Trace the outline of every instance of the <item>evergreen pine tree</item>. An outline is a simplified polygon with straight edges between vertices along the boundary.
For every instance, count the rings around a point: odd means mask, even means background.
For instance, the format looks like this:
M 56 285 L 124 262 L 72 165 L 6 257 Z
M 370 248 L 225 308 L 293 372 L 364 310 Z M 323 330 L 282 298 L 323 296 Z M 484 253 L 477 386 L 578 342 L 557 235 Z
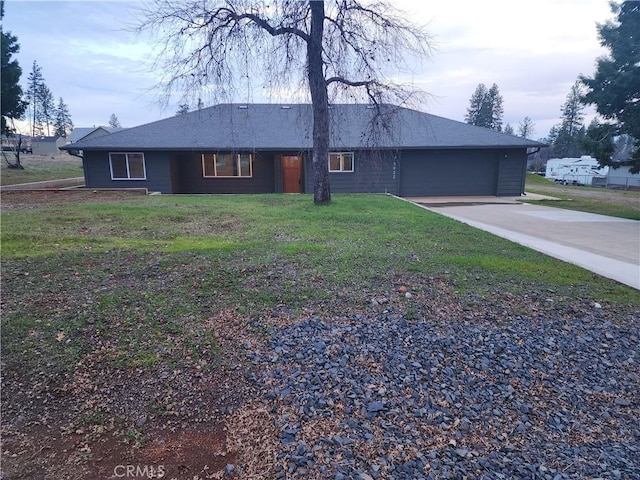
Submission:
M 584 141 L 586 134 L 586 129 L 583 122 L 584 118 L 583 109 L 585 108 L 581 102 L 581 87 L 579 82 L 575 82 L 572 86 L 564 104 L 561 106 L 561 123 L 555 128 L 552 148 L 555 156 L 562 158 L 569 157 L 578 157 L 582 155 L 586 152 Z
M 631 158 L 618 163 L 606 155 L 609 150 L 608 145 L 596 146 L 592 145 L 590 152 L 596 156 L 602 165 L 628 165 L 634 173 L 640 172 L 640 52 L 638 40 L 640 29 L 640 1 L 625 1 L 620 3 L 611 2 L 611 9 L 616 19 L 597 26 L 601 45 L 609 50 L 609 55 L 598 58 L 596 71 L 593 78 L 579 77 L 588 90 L 581 100 L 586 104 L 595 104 L 598 113 L 611 122 L 619 134 L 628 134 L 633 140 L 633 148 L 631 148 Z M 603 138 L 604 143 L 610 141 L 596 129 L 592 131 L 594 139 Z
M 115 113 L 112 113 L 109 120 L 109 126 L 113 128 L 121 128 L 121 125 Z
M 502 128 L 503 106 L 503 101 L 502 97 L 499 93 L 498 86 L 494 83 L 490 89 L 487 89 L 485 85 L 480 83 L 472 95 L 465 119 L 466 123 L 482 127 L 493 129 L 500 132 Z
M 176 110 L 176 115 L 183 115 L 189 112 L 189 105 L 186 103 L 182 103 L 184 104 L 180 104 L 177 111 Z
M 499 92 L 498 86 L 494 83 L 488 92 L 486 101 L 487 105 L 487 109 L 490 113 L 490 121 L 489 128 L 498 131 L 502 131 L 502 120 L 504 111 L 503 108 L 503 99 Z
M 54 97 L 47 85 L 43 83 L 43 84 L 39 93 L 39 99 L 41 107 L 41 121 L 46 128 L 46 135 L 49 136 L 51 135 L 51 130 L 50 128 L 54 122 L 55 112 L 55 102 Z
M 16 37 L 9 32 L 5 32 L 0 29 L 0 49 L 1 69 L 0 88 L 1 124 L 1 134 L 9 134 L 11 129 L 8 120 L 23 118 L 27 104 L 23 99 L 23 90 L 19 83 L 22 71 L 16 59 L 12 59 L 12 55 L 17 54 L 20 48 Z M 4 3 L 0 3 L 0 20 L 4 14 Z
M 561 109 L 562 117 L 561 129 L 565 130 L 569 136 L 573 136 L 585 125 L 583 124 L 584 116 L 583 111 L 584 107 L 581 102 L 581 85 L 577 80 L 572 86 L 566 100 Z
M 34 59 L 31 71 L 28 76 L 27 99 L 30 106 L 30 110 L 31 132 L 32 136 L 42 135 L 44 133 L 42 128 L 41 99 L 41 91 L 44 84 L 44 79 L 41 68 Z
M 486 113 L 485 111 L 486 107 L 485 98 L 488 93 L 486 86 L 484 84 L 480 83 L 472 95 L 465 119 L 466 123 L 478 126 L 486 126 L 484 124 L 486 120 Z
M 64 102 L 63 98 L 60 96 L 57 107 L 55 111 L 55 115 L 54 126 L 55 130 L 54 135 L 66 137 L 70 132 L 73 128 L 73 124 L 69 110 L 68 106 Z

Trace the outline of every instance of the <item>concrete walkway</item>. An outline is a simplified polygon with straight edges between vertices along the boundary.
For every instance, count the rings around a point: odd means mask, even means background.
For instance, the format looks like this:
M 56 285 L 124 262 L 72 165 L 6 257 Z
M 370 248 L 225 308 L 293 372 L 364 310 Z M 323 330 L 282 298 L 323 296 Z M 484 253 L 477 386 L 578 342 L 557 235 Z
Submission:
M 626 219 L 549 207 L 519 203 L 518 198 L 506 197 L 438 197 L 434 198 L 411 198 L 405 199 L 428 210 L 441 214 L 567 262 L 575 264 L 601 275 L 640 290 L 640 222 Z
M 52 180 L 26 183 L 2 186 L 1 185 L 0 190 L 27 190 L 50 189 L 56 189 L 81 186 L 84 185 L 84 177 L 75 177 L 71 178 Z

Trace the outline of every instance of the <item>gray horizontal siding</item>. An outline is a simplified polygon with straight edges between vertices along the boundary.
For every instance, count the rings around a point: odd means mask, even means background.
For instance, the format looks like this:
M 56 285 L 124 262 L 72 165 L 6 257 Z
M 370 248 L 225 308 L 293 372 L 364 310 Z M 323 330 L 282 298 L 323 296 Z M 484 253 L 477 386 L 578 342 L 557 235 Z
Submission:
M 337 193 L 386 193 L 397 194 L 398 181 L 397 177 L 398 173 L 397 154 L 391 151 L 362 151 L 354 153 L 354 172 L 329 172 L 331 191 Z M 305 167 L 305 192 L 313 192 L 313 172 L 309 154 Z
M 109 161 L 109 152 L 103 151 L 83 151 L 83 163 L 85 178 L 85 184 L 87 188 L 146 188 L 150 191 L 156 191 L 164 193 L 172 193 L 171 170 L 171 160 L 169 154 L 165 152 L 143 152 L 144 156 L 146 173 L 146 180 L 112 180 L 111 175 Z
M 497 196 L 518 196 L 524 193 L 524 186 L 526 171 L 526 151 L 522 150 L 509 150 L 504 152 L 500 159 L 499 170 Z
M 193 193 L 202 194 L 206 193 L 217 194 L 224 194 L 235 193 L 239 194 L 270 193 L 275 192 L 274 171 L 274 155 L 269 153 L 258 153 L 254 154 L 252 178 L 208 178 L 203 176 L 202 167 L 201 153 L 176 155 L 176 167 L 179 172 L 179 178 L 177 184 L 177 193 Z
M 331 190 L 337 193 L 388 193 L 411 196 L 466 195 L 487 195 L 518 196 L 524 191 L 526 160 L 526 149 L 501 150 L 444 150 L 366 151 L 355 152 L 354 172 L 330 172 Z M 279 165 L 280 153 L 255 153 L 252 178 L 205 178 L 202 173 L 201 153 L 144 152 L 147 180 L 111 180 L 109 165 L 109 151 L 85 151 L 83 163 L 87 188 L 144 188 L 165 193 L 269 193 L 282 190 L 282 173 Z M 305 155 L 304 170 L 304 182 L 305 192 L 313 192 L 313 174 L 311 166 L 311 155 Z

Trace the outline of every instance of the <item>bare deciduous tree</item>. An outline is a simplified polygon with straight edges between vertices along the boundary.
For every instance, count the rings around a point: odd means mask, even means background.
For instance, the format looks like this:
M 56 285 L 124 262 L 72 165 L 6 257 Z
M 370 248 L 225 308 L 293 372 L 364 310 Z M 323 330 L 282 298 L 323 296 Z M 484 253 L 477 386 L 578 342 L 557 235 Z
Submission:
M 518 136 L 525 138 L 530 138 L 534 135 L 535 131 L 535 125 L 533 121 L 529 116 L 525 116 L 523 120 L 519 123 L 518 128 Z
M 140 22 L 136 31 L 154 33 L 157 47 L 154 67 L 165 75 L 160 83 L 167 98 L 176 93 L 208 91 L 215 99 L 232 98 L 237 87 L 246 88 L 249 96 L 255 83 L 261 82 L 268 92 L 282 90 L 295 93 L 307 88 L 312 103 L 313 121 L 313 141 L 314 203 L 328 204 L 331 199 L 328 170 L 329 138 L 330 127 L 329 100 L 369 101 L 378 107 L 384 103 L 405 104 L 417 91 L 398 80 L 399 72 L 410 70 L 411 65 L 427 57 L 432 41 L 424 26 L 415 24 L 387 2 L 365 2 L 358 0 L 307 1 L 293 0 L 243 0 L 225 1 L 203 0 L 153 0 L 140 10 Z

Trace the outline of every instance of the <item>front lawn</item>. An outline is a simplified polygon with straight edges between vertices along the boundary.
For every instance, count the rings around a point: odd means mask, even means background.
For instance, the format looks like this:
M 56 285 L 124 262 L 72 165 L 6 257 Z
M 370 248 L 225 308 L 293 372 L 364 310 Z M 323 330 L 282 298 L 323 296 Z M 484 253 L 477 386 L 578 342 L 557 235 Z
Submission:
M 259 345 L 270 337 L 270 327 L 316 316 L 329 322 L 336 318 L 387 312 L 413 319 L 448 321 L 481 315 L 509 323 L 523 316 L 575 314 L 598 307 L 613 321 L 640 307 L 638 291 L 386 195 L 336 195 L 329 207 L 315 207 L 308 195 L 200 196 L 128 196 L 101 200 L 99 194 L 89 201 L 43 199 L 32 204 L 11 202 L 11 196 L 3 197 L 2 230 L 2 410 L 4 437 L 10 439 L 2 461 L 33 476 L 46 472 L 73 477 L 86 469 L 96 475 L 96 457 L 138 458 L 133 452 L 152 444 L 157 433 L 201 425 L 215 431 L 225 411 L 233 412 L 243 400 L 244 380 L 254 366 L 239 352 Z M 34 458 L 5 456 L 6 451 L 28 450 L 57 433 L 63 442 Z M 74 451 L 73 462 L 61 461 Z

